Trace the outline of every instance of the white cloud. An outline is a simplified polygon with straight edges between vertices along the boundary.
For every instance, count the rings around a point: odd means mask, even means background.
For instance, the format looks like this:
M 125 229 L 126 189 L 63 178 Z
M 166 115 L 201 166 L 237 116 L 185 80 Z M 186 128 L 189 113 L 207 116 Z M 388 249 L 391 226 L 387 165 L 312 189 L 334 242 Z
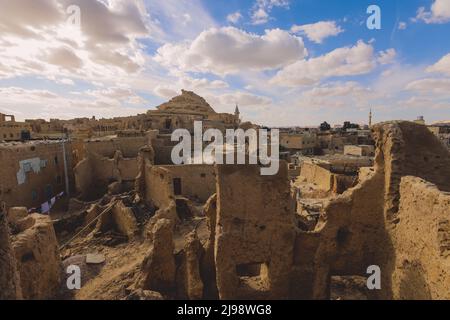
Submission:
M 450 53 L 441 58 L 436 64 L 435 64 L 427 68 L 426 71 L 429 72 L 441 73 L 450 76 Z
M 61 78 L 60 83 L 67 85 L 71 85 L 71 86 L 75 85 L 75 82 L 73 80 L 66 78 L 63 79 L 62 80 Z
M 292 25 L 291 31 L 295 33 L 299 33 L 300 32 L 306 34 L 309 40 L 319 44 L 323 42 L 323 40 L 329 37 L 338 35 L 344 31 L 341 27 L 337 25 L 335 21 L 321 21 L 316 23 L 303 25 Z
M 208 79 L 204 78 L 200 78 L 182 77 L 179 82 L 181 87 L 181 88 L 192 91 L 192 90 L 205 89 L 223 89 L 228 88 L 228 84 L 224 81 L 220 80 L 216 80 L 210 81 Z
M 432 5 L 430 11 L 427 11 L 424 7 L 420 7 L 417 12 L 417 17 L 412 21 L 416 21 L 420 20 L 428 24 L 439 23 L 445 23 L 450 21 L 450 1 L 446 0 L 435 0 Z
M 47 90 L 31 90 L 15 87 L 8 87 L 6 88 L 0 88 L 0 95 L 2 96 L 1 107 L 4 110 L 14 110 L 14 114 L 19 114 L 19 121 L 28 118 L 39 118 L 48 119 L 52 118 L 69 119 L 79 117 L 90 117 L 94 115 L 101 115 L 105 117 L 125 116 L 142 112 L 141 108 L 124 107 L 119 100 L 107 98 L 82 95 L 74 95 L 75 98 L 69 98 Z M 29 110 L 33 110 L 30 114 Z
M 201 32 L 206 29 L 216 26 L 216 22 L 214 20 L 204 7 L 201 0 L 191 0 L 187 1 L 173 0 L 156 1 L 153 0 L 149 1 L 145 1 L 146 6 L 149 17 L 149 27 L 152 37 L 160 43 L 170 42 L 193 38 Z
M 239 92 L 225 94 L 219 96 L 220 103 L 226 105 L 233 105 L 237 104 L 242 107 L 254 106 L 261 107 L 265 106 L 270 105 L 272 101 L 270 98 L 262 96 L 251 94 L 252 93 L 237 91 Z
M 426 97 L 420 97 L 414 96 L 404 100 L 400 100 L 395 103 L 403 109 L 408 108 L 415 108 L 419 110 L 421 113 L 425 108 L 428 110 L 435 109 L 433 110 L 441 109 L 445 110 L 450 108 L 450 102 L 438 100 Z M 441 120 L 443 120 L 442 117 Z
M 60 77 L 70 78 L 97 79 L 108 77 L 114 78 L 138 71 L 144 64 L 144 53 L 137 39 L 145 38 L 149 36 L 146 20 L 146 12 L 142 0 L 101 2 L 97 0 L 88 1 L 78 0 L 41 0 L 33 1 L 20 0 L 16 1 L 0 1 L 0 40 L 3 44 L 0 53 L 0 60 L 3 64 L 0 73 L 0 77 L 10 77 L 36 74 L 52 79 Z M 70 5 L 78 5 L 81 10 L 81 29 L 69 25 L 66 21 L 68 17 L 65 10 Z
M 259 25 L 267 23 L 271 18 L 270 13 L 274 7 L 281 7 L 288 8 L 290 0 L 257 0 L 253 6 L 251 13 L 251 20 L 253 25 Z
M 218 29 L 214 28 L 202 32 L 194 41 L 177 44 L 167 44 L 158 49 L 155 60 L 165 66 L 184 71 L 203 72 L 209 72 L 221 75 L 231 74 L 247 70 L 269 70 L 285 66 L 307 55 L 302 39 L 279 29 L 267 30 L 263 36 L 249 33 L 233 27 L 227 27 Z
M 305 92 L 303 95 L 310 98 L 323 97 L 342 97 L 349 96 L 363 98 L 367 98 L 370 91 L 366 88 L 362 87 L 362 86 L 355 82 L 347 82 L 343 83 L 335 83 L 322 85 Z
M 168 99 L 170 99 L 180 94 L 175 90 L 169 87 L 163 86 L 158 86 L 154 89 L 154 93 L 160 97 Z
M 252 18 L 252 22 L 254 25 L 258 25 L 267 23 L 268 22 L 270 17 L 268 13 L 262 8 L 258 8 L 258 9 L 254 11 L 251 17 Z
M 238 11 L 233 13 L 232 13 L 227 16 L 227 21 L 233 24 L 237 24 L 243 17 L 241 13 Z
M 414 81 L 410 83 L 406 86 L 406 89 L 423 93 L 428 94 L 443 94 L 450 95 L 450 79 L 446 78 L 425 78 L 427 79 L 422 79 Z
M 399 30 L 403 30 L 407 29 L 407 23 L 405 22 L 399 22 L 398 27 Z
M 277 73 L 275 77 L 271 80 L 271 83 L 286 86 L 290 86 L 294 87 L 298 86 L 315 84 L 326 78 L 340 76 L 349 76 L 366 74 L 372 71 L 376 66 L 376 60 L 374 56 L 374 50 L 372 46 L 360 40 L 354 47 L 345 47 L 336 49 L 325 55 L 307 60 L 300 60 L 286 67 Z
M 389 64 L 393 63 L 397 55 L 396 50 L 392 48 L 382 51 L 379 53 L 378 62 L 383 65 Z

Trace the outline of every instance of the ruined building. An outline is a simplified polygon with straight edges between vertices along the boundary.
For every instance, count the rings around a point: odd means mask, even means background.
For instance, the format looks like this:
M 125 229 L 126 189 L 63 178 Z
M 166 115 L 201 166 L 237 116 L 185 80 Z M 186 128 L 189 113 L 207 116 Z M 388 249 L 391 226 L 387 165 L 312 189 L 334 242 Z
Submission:
M 26 123 L 20 122 L 16 122 L 14 115 L 7 115 L 0 113 L 0 141 L 7 141 L 26 140 L 30 139 L 31 133 L 31 127 Z
M 30 141 L 28 142 L 18 142 L 0 143 L 0 162 L 3 164 L 0 167 L 0 202 L 4 202 L 8 207 L 23 206 L 30 208 L 40 207 L 44 203 L 52 199 L 62 192 L 68 193 L 74 181 L 72 170 L 72 160 L 71 143 L 62 141 Z
M 1 299 L 135 299 L 146 300 L 179 299 L 335 299 L 351 297 L 361 299 L 450 299 L 450 153 L 425 126 L 409 122 L 389 122 L 372 126 L 376 147 L 374 160 L 352 156 L 300 162 L 300 178 L 324 192 L 309 191 L 291 180 L 289 165 L 281 160 L 279 174 L 261 177 L 259 165 L 170 165 L 157 154 L 171 147 L 163 133 L 122 132 L 113 137 L 91 139 L 85 142 L 74 170 L 74 193 L 63 212 L 54 212 L 49 216 L 28 213 L 26 208 L 2 206 L 0 217 L 0 291 Z M 67 290 L 67 267 L 78 265 L 83 273 L 81 290 Z M 369 290 L 365 285 L 368 268 L 374 266 L 381 269 L 381 290 Z M 301 201 L 321 201 L 314 211 L 304 210 L 315 219 L 307 221 L 298 207 Z

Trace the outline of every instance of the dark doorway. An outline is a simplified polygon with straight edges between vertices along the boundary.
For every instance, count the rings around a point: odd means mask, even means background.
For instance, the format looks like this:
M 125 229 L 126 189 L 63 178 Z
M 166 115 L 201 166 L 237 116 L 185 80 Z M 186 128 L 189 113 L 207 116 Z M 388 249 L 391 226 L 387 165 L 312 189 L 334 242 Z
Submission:
M 174 194 L 177 196 L 182 195 L 182 183 L 180 178 L 174 178 L 173 180 Z
M 166 119 L 165 124 L 165 129 L 170 130 L 172 127 L 172 120 L 170 119 Z

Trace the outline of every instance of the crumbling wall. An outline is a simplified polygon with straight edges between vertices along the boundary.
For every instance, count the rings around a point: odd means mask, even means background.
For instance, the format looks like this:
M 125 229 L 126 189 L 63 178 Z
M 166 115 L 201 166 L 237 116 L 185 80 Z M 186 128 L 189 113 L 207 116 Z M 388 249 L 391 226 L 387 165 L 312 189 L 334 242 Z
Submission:
M 316 185 L 320 189 L 326 191 L 331 191 L 333 184 L 333 177 L 332 173 L 328 170 L 316 164 L 312 163 L 304 162 L 301 167 L 300 176 L 305 179 L 307 183 L 311 183 Z
M 124 158 L 120 151 L 116 151 L 114 158 L 108 158 L 99 156 L 96 154 L 88 154 L 88 157 L 80 162 L 74 169 L 77 193 L 79 194 L 81 199 L 93 200 L 105 194 L 108 190 L 108 186 L 113 182 L 117 182 L 122 186 L 123 184 L 128 182 L 134 188 L 134 181 L 139 173 L 138 158 Z
M 378 124 L 373 128 L 377 146 L 375 162 L 376 169 L 382 171 L 385 175 L 386 182 L 385 195 L 386 200 L 385 211 L 388 218 L 392 220 L 396 219 L 400 199 L 399 188 L 402 176 L 415 176 L 437 185 L 440 190 L 445 191 L 450 191 L 450 159 L 449 152 L 431 132 L 425 126 L 409 122 L 404 121 L 402 122 L 391 122 Z
M 393 299 L 450 299 L 450 193 L 441 192 L 437 187 L 419 178 L 407 176 L 402 178 L 400 188 L 400 202 L 397 217 L 400 221 L 391 234 L 395 245 L 395 265 L 392 279 Z
M 136 235 L 138 231 L 138 227 L 136 218 L 131 207 L 126 207 L 123 201 L 119 201 L 112 209 L 112 217 L 117 228 L 120 233 L 126 236 L 131 239 Z
M 381 267 L 382 289 L 376 293 L 376 297 L 385 299 L 396 298 L 448 298 L 448 261 L 446 261 L 448 232 L 448 195 L 441 191 L 449 191 L 450 175 L 450 154 L 428 130 L 423 126 L 408 122 L 391 122 L 374 126 L 374 133 L 377 143 L 376 165 L 373 172 L 362 171 L 359 184 L 330 202 L 315 231 L 321 237 L 314 256 L 313 298 L 324 298 L 329 296 L 330 277 L 334 275 L 365 275 L 366 268 L 372 264 Z M 423 178 L 436 184 L 435 188 L 416 177 Z M 301 257 L 302 247 L 295 254 Z M 406 177 L 413 174 L 416 178 Z
M 61 280 L 61 263 L 58 244 L 51 219 L 47 216 L 35 214 L 30 217 L 35 221 L 32 226 L 17 235 L 13 236 L 12 241 L 19 272 L 22 291 L 24 299 L 47 299 L 54 298 L 58 292 Z
M 19 274 L 17 268 L 14 252 L 11 244 L 8 223 L 5 212 L 0 207 L 0 300 L 14 300 L 22 298 L 22 295 Z
M 112 158 L 117 151 L 121 151 L 124 157 L 129 158 L 133 158 L 137 157 L 139 152 L 140 148 L 146 145 L 148 141 L 147 137 L 143 136 L 136 137 L 125 137 L 115 138 L 108 140 L 92 140 L 85 143 L 86 154 L 96 154 L 102 157 Z
M 289 297 L 289 287 L 290 273 L 293 261 L 293 249 L 295 237 L 293 221 L 294 203 L 291 198 L 286 163 L 281 163 L 279 174 L 272 176 L 260 176 L 260 167 L 249 165 L 217 165 L 217 212 L 215 248 L 215 261 L 218 292 L 221 299 L 242 299 L 246 298 L 263 299 L 267 298 L 280 299 Z
M 205 205 L 204 210 L 205 216 L 207 217 L 207 221 L 209 233 L 209 237 L 204 246 L 204 253 L 201 260 L 200 268 L 201 276 L 203 280 L 204 284 L 204 294 L 205 298 L 210 299 L 218 299 L 218 293 L 216 277 L 215 256 L 214 258 L 215 244 L 216 233 L 217 203 L 217 194 L 212 195 Z
M 321 217 L 315 231 L 320 234 L 319 244 L 314 254 L 313 267 L 315 273 L 312 297 L 316 299 L 329 299 L 329 289 L 331 276 L 358 275 L 366 275 L 367 267 L 371 265 L 384 265 L 386 260 L 390 258 L 393 250 L 386 233 L 383 208 L 384 200 L 383 193 L 384 175 L 374 172 L 356 187 L 349 190 L 342 195 L 331 201 L 325 209 L 325 215 Z M 302 252 L 298 252 L 301 261 Z
M 170 172 L 166 169 L 158 166 L 147 164 L 145 174 L 145 198 L 148 203 L 152 203 L 158 208 L 165 208 L 169 206 L 173 202 L 175 198 L 173 190 L 173 185 L 172 176 Z
M 300 173 L 300 179 L 307 183 L 313 184 L 320 190 L 327 192 L 332 192 L 335 194 L 341 194 L 346 190 L 354 185 L 355 180 L 355 176 L 342 174 L 338 174 L 334 173 L 329 169 L 323 167 L 315 163 L 303 162 Z
M 173 295 L 175 287 L 176 268 L 174 254 L 173 231 L 173 224 L 170 220 L 164 219 L 159 219 L 154 225 L 151 235 L 152 246 L 143 262 L 141 267 L 142 275 L 138 285 L 142 289 L 147 290 L 156 291 L 166 295 Z
M 176 277 L 177 287 L 177 298 L 182 299 L 199 300 L 203 298 L 204 292 L 204 285 L 201 276 L 200 260 L 203 254 L 203 248 L 200 241 L 197 236 L 196 231 L 194 231 L 187 235 L 184 248 L 178 255 L 179 256 L 177 260 L 179 260 Z
M 160 166 L 170 172 L 172 179 L 179 179 L 181 183 L 181 195 L 194 199 L 196 199 L 204 203 L 216 192 L 216 182 L 214 165 L 179 165 L 177 166 Z

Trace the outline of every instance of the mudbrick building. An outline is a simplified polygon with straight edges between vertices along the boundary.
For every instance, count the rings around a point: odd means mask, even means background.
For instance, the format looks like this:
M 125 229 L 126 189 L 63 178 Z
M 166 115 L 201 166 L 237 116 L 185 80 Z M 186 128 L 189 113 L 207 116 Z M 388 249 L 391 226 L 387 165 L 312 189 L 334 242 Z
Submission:
M 44 203 L 54 198 L 63 192 L 69 193 L 70 187 L 73 183 L 72 159 L 71 144 L 66 141 L 29 141 L 27 142 L 16 142 L 0 143 L 0 184 L 0 202 L 4 202 L 8 207 L 21 206 L 32 208 L 40 207 Z
M 241 165 L 171 164 L 168 155 L 173 145 L 166 133 L 179 126 L 190 127 L 186 119 L 220 120 L 224 128 L 242 126 L 238 117 L 216 115 L 207 103 L 184 91 L 181 98 L 176 98 L 159 109 L 161 120 L 152 121 L 151 129 L 121 128 L 110 135 L 75 142 L 71 147 L 61 141 L 20 143 L 4 146 L 0 155 L 7 168 L 2 168 L 2 202 L 0 218 L 0 299 L 130 299 L 134 300 L 197 299 L 450 299 L 450 152 L 426 126 L 410 122 L 388 122 L 372 126 L 372 137 L 375 141 L 375 157 L 369 147 L 347 148 L 347 154 L 336 154 L 342 145 L 328 154 L 306 158 L 300 154 L 291 164 L 281 160 L 278 175 L 262 177 L 259 165 Z M 29 209 L 55 193 L 65 189 L 64 157 L 68 168 L 69 195 L 46 216 Z M 375 265 L 381 269 L 381 290 L 369 290 L 366 285 L 367 268 Z M 67 268 L 74 265 L 81 269 L 81 290 L 70 290 L 67 286 Z M 366 146 L 365 142 L 355 139 L 355 145 Z M 172 114 L 172 122 L 166 121 L 166 113 Z M 39 185 L 32 181 L 42 174 Z
M 98 200 L 71 199 L 68 208 L 70 218 L 51 219 L 40 215 L 29 215 L 20 208 L 4 208 L 1 216 L 1 298 L 39 298 L 62 297 L 69 299 L 169 299 L 178 298 L 201 299 L 327 299 L 353 292 L 352 297 L 375 299 L 449 299 L 450 220 L 450 159 L 448 151 L 425 126 L 407 122 L 391 122 L 375 125 L 376 154 L 374 165 L 361 167 L 355 183 L 342 193 L 329 196 L 325 205 L 320 209 L 316 223 L 308 226 L 302 223 L 288 175 L 288 165 L 283 163 L 277 176 L 260 176 L 258 165 L 227 166 L 187 165 L 181 166 L 159 165 L 154 164 L 155 151 L 149 143 L 128 157 L 136 157 L 137 168 L 134 186 L 125 191 L 109 187 Z M 77 262 L 83 271 L 83 285 L 81 290 L 68 292 L 64 280 L 64 268 Z M 360 283 L 367 277 L 366 270 L 370 265 L 378 265 L 382 271 L 382 290 L 369 291 Z M 115 171 L 125 158 L 116 153 L 129 152 L 119 146 L 113 159 L 106 151 L 96 161 L 110 161 Z M 91 259 L 101 252 L 102 260 Z M 39 271 L 40 277 L 29 276 Z

